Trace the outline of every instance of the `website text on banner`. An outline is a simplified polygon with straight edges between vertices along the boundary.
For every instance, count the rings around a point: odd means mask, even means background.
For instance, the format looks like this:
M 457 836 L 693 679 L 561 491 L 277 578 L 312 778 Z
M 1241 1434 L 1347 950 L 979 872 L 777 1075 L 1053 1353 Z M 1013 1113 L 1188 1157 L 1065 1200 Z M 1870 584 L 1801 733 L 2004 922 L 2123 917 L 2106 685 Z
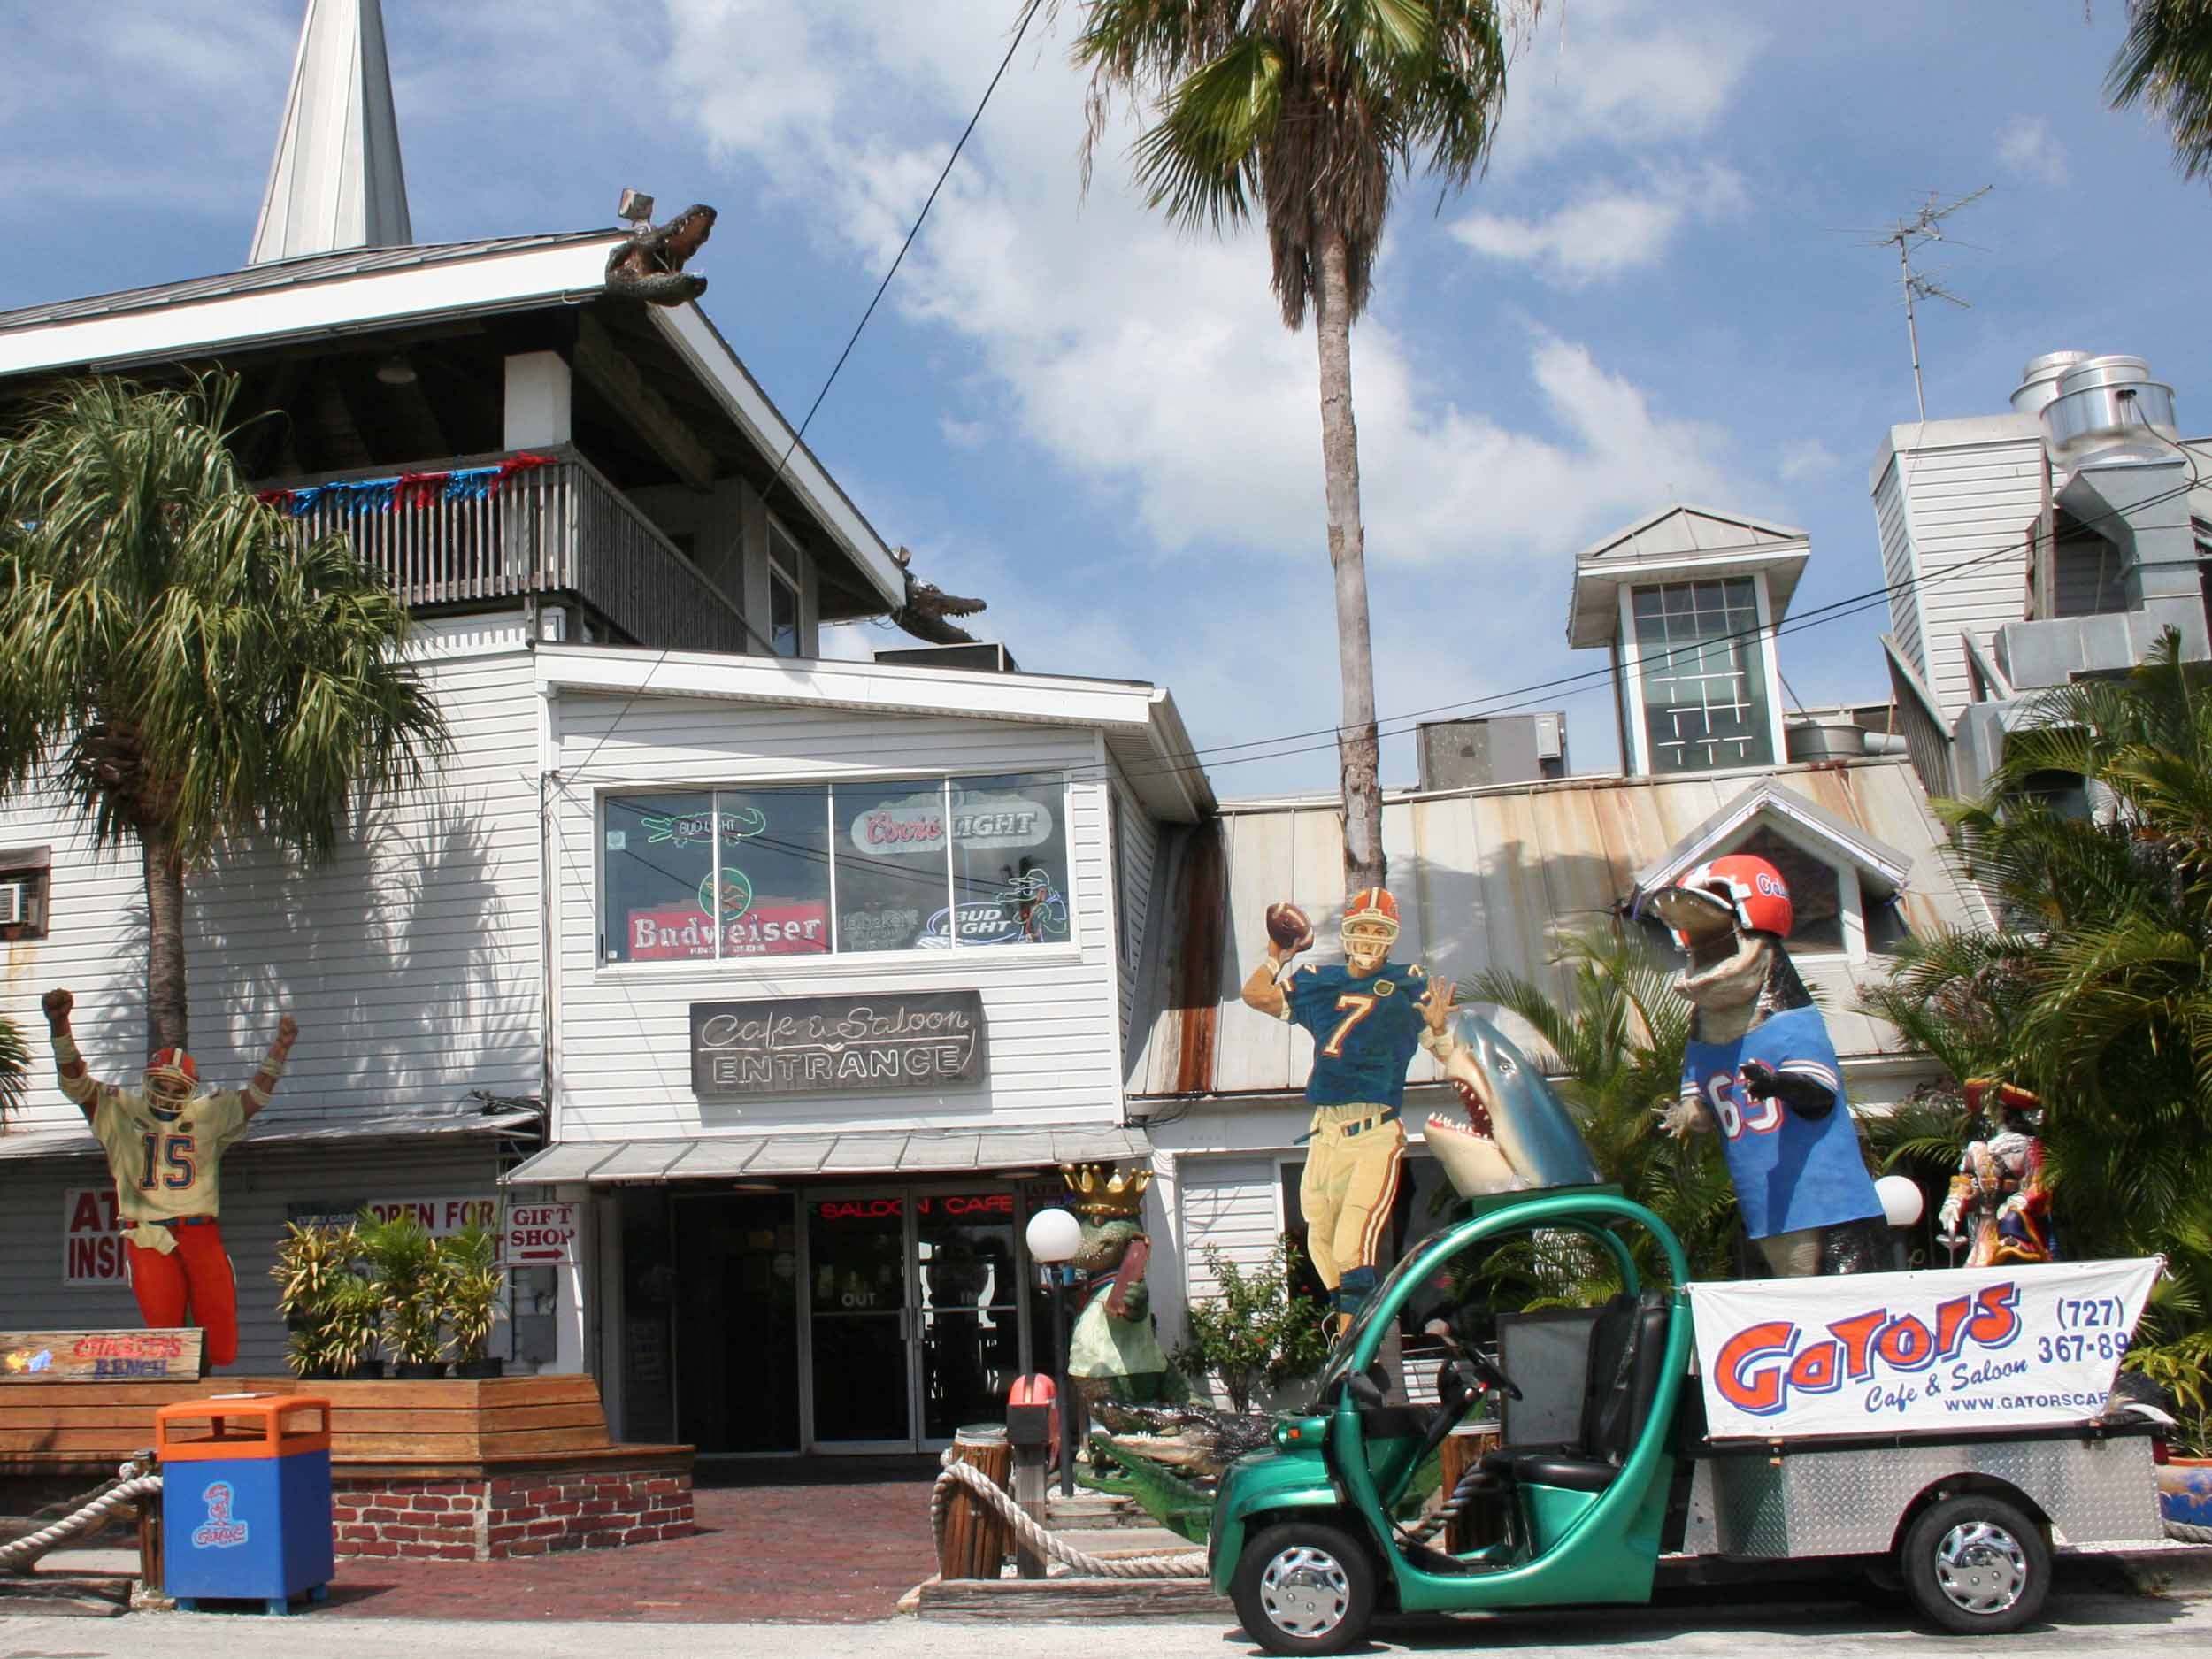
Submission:
M 2152 1258 L 1689 1286 L 1709 1436 L 1714 1439 L 1949 1431 L 2069 1424 L 2099 1417 L 2162 1262 Z

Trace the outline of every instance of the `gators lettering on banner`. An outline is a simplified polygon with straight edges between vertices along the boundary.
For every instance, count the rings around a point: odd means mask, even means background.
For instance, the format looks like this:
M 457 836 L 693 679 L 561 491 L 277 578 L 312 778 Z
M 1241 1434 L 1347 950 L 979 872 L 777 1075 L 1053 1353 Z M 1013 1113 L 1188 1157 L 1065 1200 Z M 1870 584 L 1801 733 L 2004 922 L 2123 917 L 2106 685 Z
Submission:
M 1692 1285 L 1690 1290 L 1709 1437 L 1716 1439 L 1979 1429 L 2073 1423 L 2099 1417 L 2162 1263 L 2151 1259 Z

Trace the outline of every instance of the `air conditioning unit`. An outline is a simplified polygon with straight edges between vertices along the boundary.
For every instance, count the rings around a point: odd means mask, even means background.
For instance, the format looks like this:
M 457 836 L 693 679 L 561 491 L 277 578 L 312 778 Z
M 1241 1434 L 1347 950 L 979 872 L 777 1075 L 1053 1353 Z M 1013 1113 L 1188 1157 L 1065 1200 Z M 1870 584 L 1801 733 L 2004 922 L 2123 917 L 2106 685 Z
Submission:
M 27 918 L 27 885 L 19 881 L 0 883 L 0 926 L 19 925 Z

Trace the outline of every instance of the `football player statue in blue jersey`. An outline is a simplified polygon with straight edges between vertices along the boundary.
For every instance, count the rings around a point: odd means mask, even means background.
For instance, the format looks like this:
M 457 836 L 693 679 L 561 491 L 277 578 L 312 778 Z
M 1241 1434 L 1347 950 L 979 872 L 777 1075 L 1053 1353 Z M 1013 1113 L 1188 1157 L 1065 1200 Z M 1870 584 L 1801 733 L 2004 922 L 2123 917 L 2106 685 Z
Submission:
M 1745 1229 L 1775 1278 L 1876 1271 L 1885 1265 L 1888 1240 L 1882 1204 L 1864 1164 L 1832 1041 L 1783 945 L 1794 918 L 1786 883 L 1771 863 L 1748 854 L 1716 857 L 1653 896 L 1650 903 L 1689 958 L 1675 985 L 1694 1010 L 1679 1102 L 1662 1114 L 1669 1133 L 1718 1129 Z
M 1445 1043 L 1453 992 L 1448 981 L 1431 982 L 1423 966 L 1386 960 L 1400 932 L 1398 904 L 1382 887 L 1365 887 L 1349 895 L 1340 926 L 1344 964 L 1291 965 L 1315 937 L 1304 913 L 1287 902 L 1269 906 L 1267 956 L 1241 987 L 1247 1005 L 1310 1031 L 1316 1045 L 1305 1099 L 1313 1109 L 1300 1194 L 1309 1256 L 1329 1294 L 1341 1330 L 1377 1285 L 1377 1260 L 1396 1194 L 1406 1141 L 1401 1119 L 1406 1069 L 1417 1048 Z

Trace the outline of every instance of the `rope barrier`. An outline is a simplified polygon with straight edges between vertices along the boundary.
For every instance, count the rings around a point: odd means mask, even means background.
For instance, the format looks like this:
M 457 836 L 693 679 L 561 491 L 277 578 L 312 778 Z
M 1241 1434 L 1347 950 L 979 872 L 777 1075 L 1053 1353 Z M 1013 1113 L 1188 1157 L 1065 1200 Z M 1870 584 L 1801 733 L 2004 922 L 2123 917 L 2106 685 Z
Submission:
M 39 1557 L 69 1538 L 88 1530 L 112 1512 L 162 1490 L 163 1478 L 158 1474 L 128 1475 L 66 1517 L 0 1548 L 0 1572 L 27 1571 Z M 126 1471 L 136 1466 L 125 1463 Z
M 947 1448 L 931 1496 L 931 1525 L 939 1556 L 942 1559 L 946 1503 L 954 1486 L 963 1486 L 987 1502 L 1009 1522 L 1022 1544 L 1033 1554 L 1059 1560 L 1084 1577 L 1116 1578 L 1199 1578 L 1207 1575 L 1205 1551 L 1118 1558 L 1097 1556 L 1076 1548 L 1041 1525 L 996 1482 Z

